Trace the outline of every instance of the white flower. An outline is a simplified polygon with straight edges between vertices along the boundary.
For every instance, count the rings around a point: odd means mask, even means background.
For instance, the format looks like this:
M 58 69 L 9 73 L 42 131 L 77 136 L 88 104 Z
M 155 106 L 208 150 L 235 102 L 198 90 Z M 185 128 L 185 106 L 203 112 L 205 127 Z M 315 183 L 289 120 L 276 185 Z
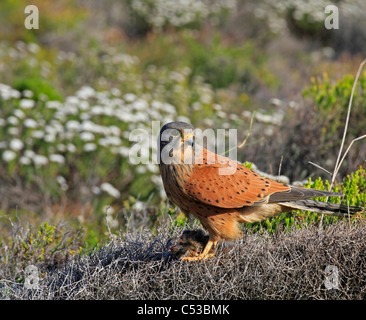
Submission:
M 164 103 L 164 106 L 163 104 L 162 110 L 163 110 L 168 113 L 172 114 L 176 114 L 176 110 L 174 106 L 168 103 Z
M 134 122 L 145 122 L 149 120 L 149 118 L 147 114 L 148 113 L 142 112 L 137 112 L 134 116 Z
M 120 129 L 116 126 L 113 125 L 109 127 L 110 131 L 110 133 L 116 136 L 119 136 L 120 134 Z
M 38 44 L 34 43 L 29 43 L 28 46 L 28 50 L 33 53 L 37 53 L 38 52 L 40 48 Z
M 83 111 L 85 111 L 89 109 L 89 105 L 88 101 L 84 101 L 86 100 L 82 101 L 81 101 L 79 105 L 79 109 Z
M 43 138 L 45 134 L 44 131 L 38 130 L 36 130 L 31 133 L 31 137 L 36 138 L 34 139 L 39 139 Z
M 40 93 L 38 97 L 39 100 L 43 101 L 47 101 L 48 100 L 48 96 L 46 94 Z
M 19 99 L 21 96 L 21 94 L 18 90 L 12 89 L 11 88 L 10 95 L 12 98 Z
M 223 111 L 218 111 L 217 114 L 218 117 L 224 119 L 228 118 L 227 117 L 227 114 Z
M 14 114 L 17 118 L 21 119 L 24 118 L 25 115 L 23 111 L 19 109 L 15 109 L 17 110 L 14 110 Z
M 82 99 L 88 99 L 94 96 L 95 94 L 95 90 L 91 87 L 87 86 L 83 86 L 78 92 L 77 90 L 76 96 Z
M 104 108 L 101 106 L 94 106 L 92 107 L 90 112 L 94 115 L 100 115 L 104 113 Z
M 115 116 L 120 120 L 124 122 L 130 122 L 135 121 L 134 118 L 134 116 L 132 114 L 122 110 L 118 110 L 117 112 L 116 110 Z
M 97 148 L 96 144 L 92 143 L 86 143 L 83 148 L 84 151 L 87 152 L 91 152 L 96 150 Z
M 131 104 L 132 109 L 140 111 L 144 111 L 148 110 L 149 106 L 147 102 L 146 101 L 142 99 L 139 99 L 135 101 Z
M 33 96 L 33 92 L 30 90 L 24 90 L 23 92 L 23 96 L 27 98 L 32 98 Z
M 96 186 L 93 186 L 91 190 L 95 195 L 99 195 L 101 192 L 100 188 Z
M 14 158 L 15 160 L 16 154 L 14 151 L 10 150 L 5 150 L 2 155 L 2 157 L 5 162 L 9 162 L 13 160 Z
M 33 161 L 37 168 L 38 167 L 43 166 L 48 164 L 48 158 L 42 155 L 40 155 L 34 154 L 33 157 Z
M 47 131 L 53 134 L 59 133 L 63 133 L 64 131 L 64 126 L 57 120 L 51 120 L 49 125 L 45 127 Z
M 160 112 L 159 112 L 155 110 L 150 109 L 149 111 L 150 115 L 150 118 L 153 120 L 160 120 L 161 117 Z
M 56 135 L 53 133 L 48 133 L 44 138 L 44 140 L 47 142 L 51 142 L 49 143 L 55 142 L 56 138 Z
M 8 133 L 11 135 L 15 135 L 14 136 L 19 134 L 19 128 L 15 127 L 11 127 L 8 129 Z
M 31 159 L 25 156 L 21 156 L 23 157 L 20 157 L 19 162 L 20 164 L 25 165 L 30 165 L 31 163 Z
M 20 107 L 23 109 L 30 109 L 34 107 L 35 103 L 35 101 L 30 99 L 23 99 L 21 100 L 20 101 Z
M 30 128 L 35 128 L 37 127 L 37 123 L 34 119 L 28 118 L 26 119 L 25 119 L 23 124 L 24 124 L 25 127 Z
M 109 116 L 113 116 L 114 114 L 114 109 L 110 106 L 104 105 L 103 110 L 103 114 Z
M 100 187 L 101 190 L 107 193 L 113 197 L 115 198 L 119 198 L 120 196 L 120 192 L 114 187 L 109 183 L 102 183 Z
M 99 133 L 104 134 L 107 129 L 107 127 L 101 126 L 91 121 L 87 120 L 85 121 L 83 121 L 81 125 L 80 130 L 88 131 L 96 133 Z
M 154 164 L 147 164 L 146 166 L 148 171 L 154 173 L 158 172 L 158 166 Z
M 66 150 L 66 146 L 63 144 L 58 144 L 57 146 L 57 150 L 61 152 L 65 152 Z
M 93 141 L 95 137 L 93 133 L 89 132 L 84 132 L 80 133 L 80 139 L 84 141 Z
M 192 103 L 192 104 L 191 106 L 194 111 L 197 111 L 202 109 L 202 105 L 201 103 L 197 101 L 197 102 Z
M 80 115 L 80 119 L 84 121 L 87 120 L 89 120 L 91 118 L 91 114 L 89 113 L 81 113 Z
M 144 202 L 137 200 L 134 205 L 134 209 L 138 211 L 142 211 L 145 207 L 145 206 Z
M 62 176 L 58 176 L 57 175 L 56 180 L 60 186 L 63 191 L 66 191 L 68 188 L 68 186 L 66 181 L 64 177 Z
M 138 166 L 137 165 L 136 172 L 142 174 L 143 174 L 147 172 L 147 170 L 146 166 L 142 165 Z
M 158 109 L 156 110 L 162 109 L 163 105 L 162 102 L 154 100 L 151 102 L 151 107 L 154 109 Z
M 66 124 L 66 128 L 71 131 L 75 131 L 79 129 L 80 125 L 80 123 L 78 121 L 74 120 L 69 120 Z
M 189 118 L 185 116 L 178 116 L 177 118 L 177 122 L 178 121 L 189 123 L 191 122 Z
M 213 120 L 209 118 L 205 118 L 203 122 L 206 127 L 212 127 L 214 125 L 214 121 Z
M 65 159 L 62 155 L 58 154 L 51 154 L 49 157 L 50 161 L 55 162 L 60 164 L 64 164 L 65 163 Z
M 75 151 L 77 150 L 76 146 L 70 143 L 68 144 L 67 145 L 67 150 L 71 153 L 77 152 Z
M 132 93 L 128 93 L 123 96 L 125 97 L 123 97 L 126 102 L 132 102 L 136 99 L 136 95 Z
M 9 144 L 10 149 L 17 151 L 21 150 L 24 146 L 24 143 L 19 139 L 12 139 Z
M 29 158 L 33 158 L 35 154 L 33 150 L 25 150 L 24 152 L 24 156 Z
M 111 136 L 107 136 L 109 137 L 99 139 L 99 144 L 103 146 L 113 145 L 115 146 L 119 146 L 121 143 L 121 139 L 119 137 Z
M 80 101 L 78 97 L 72 96 L 68 96 L 70 97 L 67 97 L 65 102 L 69 104 L 76 105 L 78 105 Z
M 7 122 L 12 125 L 16 125 L 15 126 L 19 124 L 19 122 L 18 118 L 14 117 L 15 116 L 11 116 L 7 118 Z
M 122 146 L 118 148 L 118 153 L 124 157 L 128 157 L 129 153 L 129 148 L 125 147 L 126 146 Z
M 276 98 L 271 98 L 269 102 L 270 102 L 270 104 L 274 106 L 279 107 L 282 105 L 282 101 L 280 99 Z
M 47 101 L 46 104 L 46 108 L 51 109 L 59 109 L 62 105 L 62 103 L 58 101 Z
M 214 110 L 217 111 L 222 111 L 222 106 L 219 104 L 214 104 L 213 107 Z
M 107 205 L 103 207 L 102 211 L 106 213 L 106 215 L 111 215 L 115 213 L 115 212 L 114 208 L 108 205 Z
M 116 88 L 113 88 L 110 90 L 112 95 L 116 96 L 120 96 L 121 95 L 121 91 L 120 90 Z

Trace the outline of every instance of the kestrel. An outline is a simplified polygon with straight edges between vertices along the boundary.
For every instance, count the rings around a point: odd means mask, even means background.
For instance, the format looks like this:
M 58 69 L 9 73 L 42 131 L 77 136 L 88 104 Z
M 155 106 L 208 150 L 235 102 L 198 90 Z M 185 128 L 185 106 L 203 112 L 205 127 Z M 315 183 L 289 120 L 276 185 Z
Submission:
M 185 215 L 193 214 L 202 224 L 209 234 L 209 239 L 203 251 L 197 256 L 183 258 L 187 260 L 200 260 L 209 257 L 211 248 L 216 246 L 218 241 L 238 239 L 242 235 L 238 223 L 248 223 L 257 222 L 277 215 L 281 213 L 299 209 L 328 214 L 354 213 L 360 211 L 361 208 L 322 202 L 308 199 L 316 197 L 342 196 L 342 194 L 286 185 L 267 178 L 263 177 L 235 161 L 228 158 L 214 153 L 203 147 L 196 144 L 193 125 L 182 122 L 172 122 L 164 125 L 161 129 L 158 142 L 159 165 L 162 179 L 167 197 L 182 210 Z

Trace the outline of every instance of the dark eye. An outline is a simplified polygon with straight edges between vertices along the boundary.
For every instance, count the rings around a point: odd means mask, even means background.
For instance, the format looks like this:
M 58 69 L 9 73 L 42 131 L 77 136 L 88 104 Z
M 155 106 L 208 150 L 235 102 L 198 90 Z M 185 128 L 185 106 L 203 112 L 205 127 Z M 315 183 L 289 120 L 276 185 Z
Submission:
M 169 141 L 170 142 L 175 138 L 176 138 L 180 136 L 179 132 L 178 134 L 174 135 L 175 134 L 171 135 L 170 134 Z

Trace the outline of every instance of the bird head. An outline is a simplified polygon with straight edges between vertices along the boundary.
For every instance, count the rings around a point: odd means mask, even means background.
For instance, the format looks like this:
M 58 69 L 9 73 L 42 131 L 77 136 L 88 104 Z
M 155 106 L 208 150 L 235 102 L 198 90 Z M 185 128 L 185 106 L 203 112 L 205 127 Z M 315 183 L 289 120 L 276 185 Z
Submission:
M 158 147 L 159 151 L 158 154 L 159 160 L 158 158 L 159 163 L 168 164 L 192 164 L 195 150 L 195 146 L 194 127 L 188 123 L 182 122 L 171 122 L 164 125 L 161 129 L 158 140 Z

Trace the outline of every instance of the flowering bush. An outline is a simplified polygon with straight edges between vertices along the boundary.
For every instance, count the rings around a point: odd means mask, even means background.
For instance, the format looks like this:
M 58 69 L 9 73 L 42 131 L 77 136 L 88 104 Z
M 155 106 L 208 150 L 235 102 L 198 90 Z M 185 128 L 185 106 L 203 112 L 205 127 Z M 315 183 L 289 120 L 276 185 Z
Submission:
M 119 53 L 107 48 L 105 56 L 102 62 L 103 74 L 107 76 L 114 71 L 109 80 L 109 88 L 104 91 L 105 84 L 100 82 L 101 77 L 93 76 L 95 86 L 83 85 L 76 92 L 63 96 L 53 83 L 56 77 L 68 64 L 71 70 L 82 68 L 77 64 L 82 63 L 84 68 L 94 60 L 92 53 L 86 54 L 86 59 L 78 58 L 69 59 L 68 54 L 62 52 L 47 57 L 48 61 L 40 59 L 46 54 L 35 44 L 18 43 L 15 47 L 3 47 L 3 61 L 8 61 L 4 68 L 9 70 L 9 74 L 19 67 L 18 58 L 34 62 L 27 65 L 25 74 L 33 74 L 32 80 L 20 78 L 13 75 L 15 85 L 0 84 L 0 164 L 6 171 L 3 175 L 3 179 L 15 179 L 23 184 L 41 192 L 46 200 L 54 203 L 63 198 L 83 204 L 92 204 L 98 211 L 107 203 L 127 198 L 129 194 L 142 199 L 152 196 L 164 196 L 157 165 L 152 163 L 152 155 L 148 164 L 132 164 L 130 154 L 131 147 L 135 142 L 130 140 L 130 135 L 135 129 L 144 130 L 149 133 L 148 155 L 156 153 L 156 137 L 158 132 L 152 132 L 152 121 L 158 121 L 162 124 L 171 121 L 178 120 L 211 126 L 222 125 L 228 129 L 231 123 L 238 122 L 239 118 L 227 114 L 222 106 L 230 102 L 224 94 L 219 95 L 199 76 L 190 79 L 191 71 L 188 67 L 171 70 L 153 65 L 148 66 L 146 70 L 141 70 L 136 57 Z M 74 83 L 84 80 L 85 74 L 72 79 Z M 46 73 L 44 69 L 45 65 L 49 66 Z M 39 81 L 34 80 L 40 73 Z
M 158 31 L 167 26 L 178 27 L 182 27 L 202 24 L 205 21 L 219 17 L 222 12 L 229 10 L 233 10 L 236 5 L 236 0 L 201 0 L 197 1 L 193 0 L 144 0 L 134 0 L 128 2 L 131 11 L 149 26 L 156 31 Z
M 254 15 L 269 27 L 269 31 L 275 34 L 285 33 L 289 31 L 300 38 L 307 37 L 311 39 L 316 39 L 319 44 L 325 46 L 329 49 L 327 53 L 330 57 L 343 52 L 360 53 L 364 53 L 366 48 L 364 40 L 366 23 L 365 25 L 364 13 L 366 9 L 366 2 L 362 0 L 343 0 L 331 2 L 324 0 L 309 0 L 305 1 L 299 0 L 269 1 L 267 0 L 260 3 L 255 10 Z M 326 29 L 324 24 L 327 17 L 334 13 L 332 8 L 330 13 L 325 13 L 325 8 L 330 5 L 335 5 L 338 9 L 338 29 Z
M 93 88 L 85 86 L 76 92 L 74 96 L 67 96 L 64 102 L 48 100 L 36 101 L 29 98 L 22 98 L 20 92 L 2 83 L 0 93 L 0 101 L 1 109 L 0 114 L 1 160 L 7 169 L 10 176 L 16 176 L 27 179 L 27 183 L 36 183 L 38 178 L 42 176 L 44 189 L 50 191 L 52 196 L 57 195 L 71 188 L 71 194 L 77 199 L 89 198 L 104 193 L 115 198 L 119 198 L 121 193 L 117 190 L 123 190 L 128 182 L 127 178 L 136 168 L 128 165 L 129 145 L 129 132 L 138 126 L 147 128 L 152 120 L 172 120 L 176 118 L 176 109 L 169 104 L 153 100 L 151 104 L 131 93 L 123 94 L 117 89 L 113 89 L 109 92 L 96 92 Z M 156 173 L 158 167 L 151 165 L 136 170 L 140 173 Z M 108 174 L 114 173 L 115 179 L 108 179 Z

